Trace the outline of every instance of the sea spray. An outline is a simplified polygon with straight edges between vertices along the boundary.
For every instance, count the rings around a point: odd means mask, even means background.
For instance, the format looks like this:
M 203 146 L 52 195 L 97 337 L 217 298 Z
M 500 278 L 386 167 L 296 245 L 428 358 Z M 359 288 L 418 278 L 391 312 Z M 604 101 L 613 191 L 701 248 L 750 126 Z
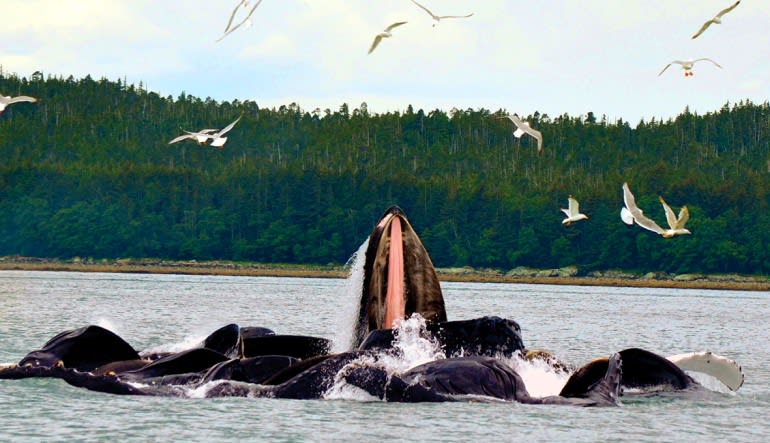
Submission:
M 345 266 L 349 268 L 349 275 L 345 283 L 344 289 L 340 292 L 342 296 L 338 304 L 341 308 L 337 310 L 338 314 L 335 324 L 337 325 L 332 352 L 343 352 L 351 349 L 353 337 L 360 307 L 362 290 L 364 277 L 364 269 L 366 250 L 368 247 L 369 239 L 367 238 L 350 258 Z

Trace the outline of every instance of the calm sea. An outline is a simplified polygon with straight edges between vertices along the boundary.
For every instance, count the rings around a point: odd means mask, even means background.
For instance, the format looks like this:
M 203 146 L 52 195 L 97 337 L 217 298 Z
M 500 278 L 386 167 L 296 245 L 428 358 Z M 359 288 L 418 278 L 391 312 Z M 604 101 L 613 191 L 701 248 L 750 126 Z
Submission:
M 665 355 L 707 350 L 735 359 L 743 366 L 747 381 L 737 393 L 719 392 L 697 400 L 663 398 L 625 401 L 622 407 L 600 409 L 496 403 L 394 404 L 341 397 L 314 401 L 233 398 L 195 399 L 115 396 L 72 387 L 57 379 L 0 380 L 0 441 L 388 441 L 685 441 L 761 441 L 770 436 L 770 333 L 770 294 L 757 292 L 497 284 L 442 283 L 449 318 L 456 320 L 496 314 L 520 322 L 527 347 L 550 350 L 566 361 L 576 364 L 629 347 L 641 347 Z M 269 327 L 280 333 L 313 335 L 333 338 L 342 348 L 346 342 L 356 301 L 350 280 L 47 272 L 0 271 L 0 363 L 15 362 L 60 331 L 90 324 L 105 325 L 140 350 L 153 347 L 185 347 L 226 323 Z

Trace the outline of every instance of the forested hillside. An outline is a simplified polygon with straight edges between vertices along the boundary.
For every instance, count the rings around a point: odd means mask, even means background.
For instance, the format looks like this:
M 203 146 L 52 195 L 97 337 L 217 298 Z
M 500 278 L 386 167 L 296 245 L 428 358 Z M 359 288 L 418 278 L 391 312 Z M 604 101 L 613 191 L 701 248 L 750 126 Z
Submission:
M 577 266 L 582 271 L 613 268 L 640 271 L 769 273 L 770 265 L 770 104 L 730 103 L 715 112 L 699 116 L 686 110 L 673 121 L 610 122 L 592 113 L 582 116 L 526 116 L 544 136 L 544 154 L 538 157 L 534 138 L 514 139 L 511 122 L 499 117 L 514 110 L 462 109 L 369 113 L 365 103 L 306 111 L 294 104 L 266 110 L 253 101 L 220 102 L 185 95 L 164 97 L 121 81 L 34 76 L 29 79 L 0 74 L 0 94 L 38 96 L 39 102 L 12 104 L 0 117 L 0 254 L 50 257 L 224 259 L 282 263 L 344 263 L 368 235 L 381 213 L 391 204 L 402 206 L 437 266 L 464 266 L 500 268 Z M 628 182 L 645 214 L 665 225 L 659 194 L 673 207 L 689 206 L 691 235 L 665 239 L 649 231 L 621 223 L 622 182 Z M 172 145 L 167 143 L 184 129 L 220 128 L 242 115 L 223 150 L 188 141 Z M 565 228 L 561 223 L 569 194 L 575 196 L 590 219 Z

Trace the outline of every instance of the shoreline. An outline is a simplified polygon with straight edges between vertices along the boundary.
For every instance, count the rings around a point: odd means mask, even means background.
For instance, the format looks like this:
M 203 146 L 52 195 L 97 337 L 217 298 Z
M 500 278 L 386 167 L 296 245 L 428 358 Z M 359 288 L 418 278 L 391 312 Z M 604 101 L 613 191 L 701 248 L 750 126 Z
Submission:
M 0 257 L 0 270 L 127 273 L 153 274 L 208 275 L 265 277 L 334 278 L 348 278 L 349 272 L 344 266 L 338 266 L 241 263 L 226 261 L 199 262 L 195 261 L 171 261 L 147 259 L 125 259 L 96 261 L 75 259 L 66 260 L 20 257 Z M 536 270 L 515 274 L 510 273 L 505 274 L 497 270 L 462 268 L 438 268 L 436 271 L 440 281 L 453 282 L 535 284 L 590 286 L 631 287 L 759 291 L 770 291 L 770 276 L 708 275 L 697 274 L 676 276 L 640 275 L 608 271 L 605 275 L 577 276 L 555 270 Z

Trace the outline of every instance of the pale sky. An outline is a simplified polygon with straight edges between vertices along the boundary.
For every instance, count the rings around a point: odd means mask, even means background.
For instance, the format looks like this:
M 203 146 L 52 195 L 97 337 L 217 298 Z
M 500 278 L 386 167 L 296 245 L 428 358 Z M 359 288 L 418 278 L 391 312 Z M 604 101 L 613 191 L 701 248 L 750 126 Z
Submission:
M 149 90 L 176 98 L 181 92 L 218 101 L 252 100 L 267 108 L 296 103 L 304 110 L 335 109 L 346 102 L 352 111 L 366 101 L 370 112 L 402 111 L 410 104 L 416 109 L 504 109 L 524 116 L 536 111 L 550 115 L 605 114 L 612 121 L 620 117 L 634 125 L 641 119 L 674 117 L 686 107 L 700 114 L 719 110 L 724 103 L 747 99 L 760 104 L 770 99 L 770 0 L 746 0 L 696 40 L 690 38 L 706 20 L 734 2 L 725 0 L 419 0 L 438 15 L 475 14 L 468 19 L 442 20 L 435 28 L 430 17 L 409 0 L 263 0 L 252 16 L 253 26 L 237 30 L 217 43 L 238 0 L 1 0 L 0 11 L 4 23 L 0 31 L 0 63 L 4 71 L 27 77 L 39 70 L 46 75 L 122 79 L 135 84 L 143 82 Z M 723 66 L 722 70 L 705 61 L 695 65 L 693 77 L 685 78 L 678 65 L 657 76 L 669 61 L 709 57 Z M 396 20 L 409 22 L 398 28 L 370 55 L 366 54 L 375 35 Z M 7 96 L 24 91 L 0 91 Z

